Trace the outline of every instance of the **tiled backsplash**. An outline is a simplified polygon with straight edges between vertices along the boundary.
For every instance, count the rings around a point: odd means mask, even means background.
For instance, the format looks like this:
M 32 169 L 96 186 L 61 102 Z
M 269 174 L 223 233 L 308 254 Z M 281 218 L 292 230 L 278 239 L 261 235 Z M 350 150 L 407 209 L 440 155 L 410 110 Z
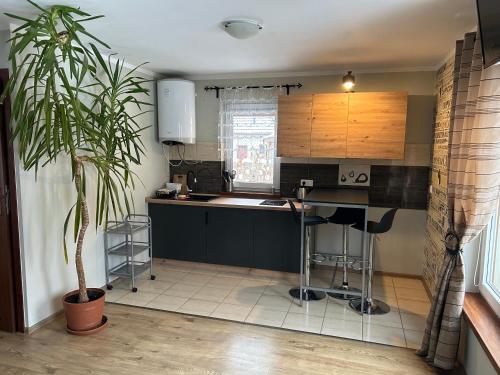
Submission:
M 222 176 L 222 170 L 223 162 L 217 161 L 205 161 L 194 163 L 193 161 L 187 161 L 194 164 L 187 164 L 184 162 L 179 166 L 177 167 L 170 165 L 170 180 L 174 174 L 186 174 L 190 171 L 193 171 L 197 177 L 197 192 L 212 193 L 218 193 L 221 191 L 223 183 Z M 171 163 L 175 165 L 179 164 L 180 160 L 171 160 Z M 192 185 L 192 177 L 190 177 L 190 182 Z
M 427 196 L 429 173 L 429 168 L 424 166 L 406 166 L 372 165 L 370 170 L 371 178 L 371 183 L 368 189 L 369 193 L 370 205 L 381 207 L 396 207 L 412 209 L 427 209 Z M 333 188 L 338 187 L 338 178 L 339 168 L 338 164 L 303 164 L 287 163 L 281 165 L 281 177 L 280 191 L 283 196 L 294 197 L 293 188 L 300 184 L 300 179 L 305 178 L 314 180 L 314 187 L 321 188 Z
M 372 165 L 370 169 L 370 182 L 369 193 L 370 205 L 381 207 L 397 207 L 411 209 L 427 209 L 427 196 L 429 180 L 429 167 L 422 166 Z M 332 188 L 339 187 L 338 182 L 339 164 L 318 164 L 282 163 L 280 170 L 280 192 L 285 197 L 294 197 L 293 188 L 299 185 L 301 179 L 312 179 L 316 188 Z M 203 161 L 196 164 L 189 164 L 183 163 L 179 167 L 170 166 L 170 176 L 177 174 L 186 174 L 190 170 L 194 172 L 198 178 L 197 192 L 216 193 L 221 191 L 223 184 L 221 173 L 223 169 L 223 162 L 217 161 Z M 171 164 L 178 164 L 180 160 L 171 160 Z
M 284 164 L 281 164 L 280 173 L 280 191 L 283 196 L 288 197 L 294 197 L 293 189 L 299 185 L 301 179 L 312 179 L 314 182 L 314 187 L 331 188 L 338 187 L 338 174 L 339 168 L 338 164 L 309 164 L 288 163 Z

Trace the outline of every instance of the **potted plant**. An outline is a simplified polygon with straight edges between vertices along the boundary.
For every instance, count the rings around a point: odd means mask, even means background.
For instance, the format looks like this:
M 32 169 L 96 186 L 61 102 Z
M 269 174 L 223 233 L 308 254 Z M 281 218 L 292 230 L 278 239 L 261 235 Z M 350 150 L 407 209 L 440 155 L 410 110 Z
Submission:
M 136 68 L 126 73 L 122 61 L 112 62 L 110 58 L 104 59 L 95 44 L 109 48 L 106 44 L 88 32 L 83 25 L 87 21 L 98 19 L 103 16 L 92 16 L 76 8 L 58 5 L 45 9 L 28 0 L 40 13 L 33 19 L 6 14 L 23 23 L 13 31 L 9 58 L 11 62 L 11 76 L 0 101 L 7 95 L 12 96 L 12 109 L 11 124 L 20 159 L 25 170 L 36 170 L 57 161 L 70 162 L 75 193 L 75 203 L 67 214 L 63 229 L 65 262 L 69 262 L 66 242 L 66 233 L 71 219 L 73 238 L 76 245 L 75 262 L 78 279 L 78 290 L 70 292 L 63 297 L 63 301 L 69 330 L 76 333 L 84 333 L 98 329 L 103 323 L 104 289 L 87 289 L 82 256 L 85 234 L 90 222 L 89 208 L 87 202 L 87 189 L 91 187 L 96 189 L 95 211 L 93 216 L 96 227 L 106 224 L 110 215 L 117 217 L 131 210 L 131 201 L 127 195 L 134 186 L 134 174 L 130 168 L 139 164 L 144 153 L 140 136 L 142 129 L 136 121 L 137 116 L 144 113 L 140 107 L 149 104 L 140 100 L 139 96 L 148 95 L 148 89 L 143 86 L 147 80 L 135 75 Z M 131 105 L 139 107 L 139 114 L 129 115 L 126 108 Z

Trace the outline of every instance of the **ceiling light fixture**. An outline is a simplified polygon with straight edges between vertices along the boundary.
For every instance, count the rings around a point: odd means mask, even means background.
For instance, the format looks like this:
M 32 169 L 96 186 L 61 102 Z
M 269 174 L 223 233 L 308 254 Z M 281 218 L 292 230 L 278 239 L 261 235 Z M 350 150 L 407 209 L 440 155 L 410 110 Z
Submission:
M 263 27 L 256 20 L 248 19 L 232 19 L 223 22 L 224 30 L 231 36 L 237 39 L 247 39 L 256 35 Z
M 355 85 L 355 78 L 351 71 L 348 71 L 347 74 L 344 75 L 342 81 L 343 82 L 342 84 L 346 92 L 352 92 Z

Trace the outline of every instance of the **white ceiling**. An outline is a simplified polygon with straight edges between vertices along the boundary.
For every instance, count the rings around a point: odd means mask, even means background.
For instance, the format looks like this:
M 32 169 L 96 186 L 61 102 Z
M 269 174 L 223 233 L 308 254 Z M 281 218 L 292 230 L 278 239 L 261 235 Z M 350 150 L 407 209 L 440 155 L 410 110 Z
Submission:
M 211 75 L 256 75 L 268 73 L 316 73 L 349 70 L 360 71 L 381 71 L 428 70 L 436 67 L 454 47 L 454 41 L 475 27 L 476 19 L 473 0 L 232 0 L 104 0 L 66 1 L 38 0 L 41 5 L 62 4 L 75 5 L 92 14 L 102 14 L 107 17 L 87 24 L 90 31 L 109 43 L 113 50 L 134 64 L 149 60 L 148 69 L 158 73 L 187 75 L 196 78 Z M 220 26 L 220 21 L 232 17 L 250 17 L 260 20 L 264 27 L 260 34 L 249 40 L 236 40 L 225 34 Z M 34 13 L 31 4 L 20 0 L 1 0 L 0 12 L 9 12 L 28 16 Z M 0 29 L 7 29 L 10 21 L 3 14 L 0 18 Z

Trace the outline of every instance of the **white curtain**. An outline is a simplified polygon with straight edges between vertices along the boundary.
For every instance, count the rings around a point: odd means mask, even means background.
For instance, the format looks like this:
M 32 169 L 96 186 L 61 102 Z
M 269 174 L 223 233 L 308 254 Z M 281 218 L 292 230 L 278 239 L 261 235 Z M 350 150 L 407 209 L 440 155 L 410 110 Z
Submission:
M 228 88 L 220 91 L 219 120 L 219 149 L 222 161 L 225 161 L 227 169 L 235 169 L 237 173 L 234 186 L 243 186 L 257 188 L 279 188 L 279 170 L 276 166 L 275 160 L 277 109 L 278 96 L 284 92 L 281 88 Z M 272 122 L 275 123 L 271 142 L 269 130 Z M 242 144 L 252 145 L 253 152 L 246 151 L 247 146 Z M 263 166 L 272 162 L 273 166 Z M 272 174 L 272 181 L 268 181 Z

